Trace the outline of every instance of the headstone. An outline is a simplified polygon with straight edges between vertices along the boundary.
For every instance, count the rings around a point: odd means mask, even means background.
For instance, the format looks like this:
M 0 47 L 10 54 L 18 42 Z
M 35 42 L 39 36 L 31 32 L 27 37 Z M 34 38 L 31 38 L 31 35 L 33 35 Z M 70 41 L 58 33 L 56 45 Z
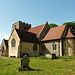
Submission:
M 30 60 L 29 59 L 27 55 L 24 55 L 22 59 L 21 60 L 21 67 L 27 68 L 29 65 Z
M 46 53 L 45 52 L 45 56 L 50 58 L 55 59 L 56 58 L 56 54 Z

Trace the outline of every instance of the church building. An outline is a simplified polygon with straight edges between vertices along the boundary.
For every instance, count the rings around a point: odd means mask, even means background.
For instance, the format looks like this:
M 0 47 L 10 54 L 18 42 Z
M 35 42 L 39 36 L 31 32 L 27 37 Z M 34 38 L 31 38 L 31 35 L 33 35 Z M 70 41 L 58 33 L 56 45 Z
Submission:
M 52 28 L 49 27 L 48 22 L 46 22 L 46 24 L 41 25 L 31 28 L 31 24 L 30 24 L 23 22 L 19 21 L 17 22 L 12 25 L 12 29 L 10 37 L 8 41 L 8 56 L 11 57 L 21 57 L 26 54 L 26 55 L 36 57 L 34 56 L 39 56 L 43 55 L 43 56 L 47 55 L 54 54 L 57 56 L 68 56 L 75 55 L 75 36 L 70 32 L 70 28 L 69 30 L 66 25 L 64 25 Z

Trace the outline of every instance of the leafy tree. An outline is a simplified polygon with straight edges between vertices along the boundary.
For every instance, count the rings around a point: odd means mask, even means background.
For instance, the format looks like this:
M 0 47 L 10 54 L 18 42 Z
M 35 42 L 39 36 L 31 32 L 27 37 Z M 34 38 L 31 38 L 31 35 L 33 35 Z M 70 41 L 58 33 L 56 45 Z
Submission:
M 71 22 L 67 22 L 63 23 L 63 25 L 67 25 L 67 26 L 70 30 L 74 24 L 75 26 L 75 23 Z
M 59 26 L 53 23 L 52 23 L 48 25 L 50 26 L 48 27 L 53 28 Z
M 68 28 L 71 29 L 71 33 L 75 35 L 75 22 L 66 22 L 64 23 L 63 24 L 63 25 L 67 25 Z
M 71 33 L 75 35 L 75 26 L 74 24 L 71 28 Z

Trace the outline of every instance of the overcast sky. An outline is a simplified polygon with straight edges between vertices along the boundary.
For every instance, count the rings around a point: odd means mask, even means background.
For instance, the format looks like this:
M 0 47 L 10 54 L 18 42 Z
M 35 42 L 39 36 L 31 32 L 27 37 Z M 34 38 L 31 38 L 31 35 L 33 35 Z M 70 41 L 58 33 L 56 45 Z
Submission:
M 8 39 L 10 35 L 11 31 L 12 24 L 18 21 L 21 21 L 32 24 L 32 28 L 33 27 L 46 23 L 47 20 L 49 24 L 50 23 L 54 23 L 60 26 L 61 25 L 65 22 L 74 21 L 75 21 L 75 0 L 0 0 L 0 44 L 3 38 Z

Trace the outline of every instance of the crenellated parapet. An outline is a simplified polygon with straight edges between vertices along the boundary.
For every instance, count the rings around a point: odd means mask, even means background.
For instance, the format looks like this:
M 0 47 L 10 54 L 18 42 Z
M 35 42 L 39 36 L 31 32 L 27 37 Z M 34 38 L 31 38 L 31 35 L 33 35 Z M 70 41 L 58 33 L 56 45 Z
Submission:
M 12 25 L 12 32 L 16 27 L 16 29 L 25 30 L 29 30 L 27 29 L 31 28 L 31 24 L 26 23 L 21 21 L 19 21 L 13 24 Z

